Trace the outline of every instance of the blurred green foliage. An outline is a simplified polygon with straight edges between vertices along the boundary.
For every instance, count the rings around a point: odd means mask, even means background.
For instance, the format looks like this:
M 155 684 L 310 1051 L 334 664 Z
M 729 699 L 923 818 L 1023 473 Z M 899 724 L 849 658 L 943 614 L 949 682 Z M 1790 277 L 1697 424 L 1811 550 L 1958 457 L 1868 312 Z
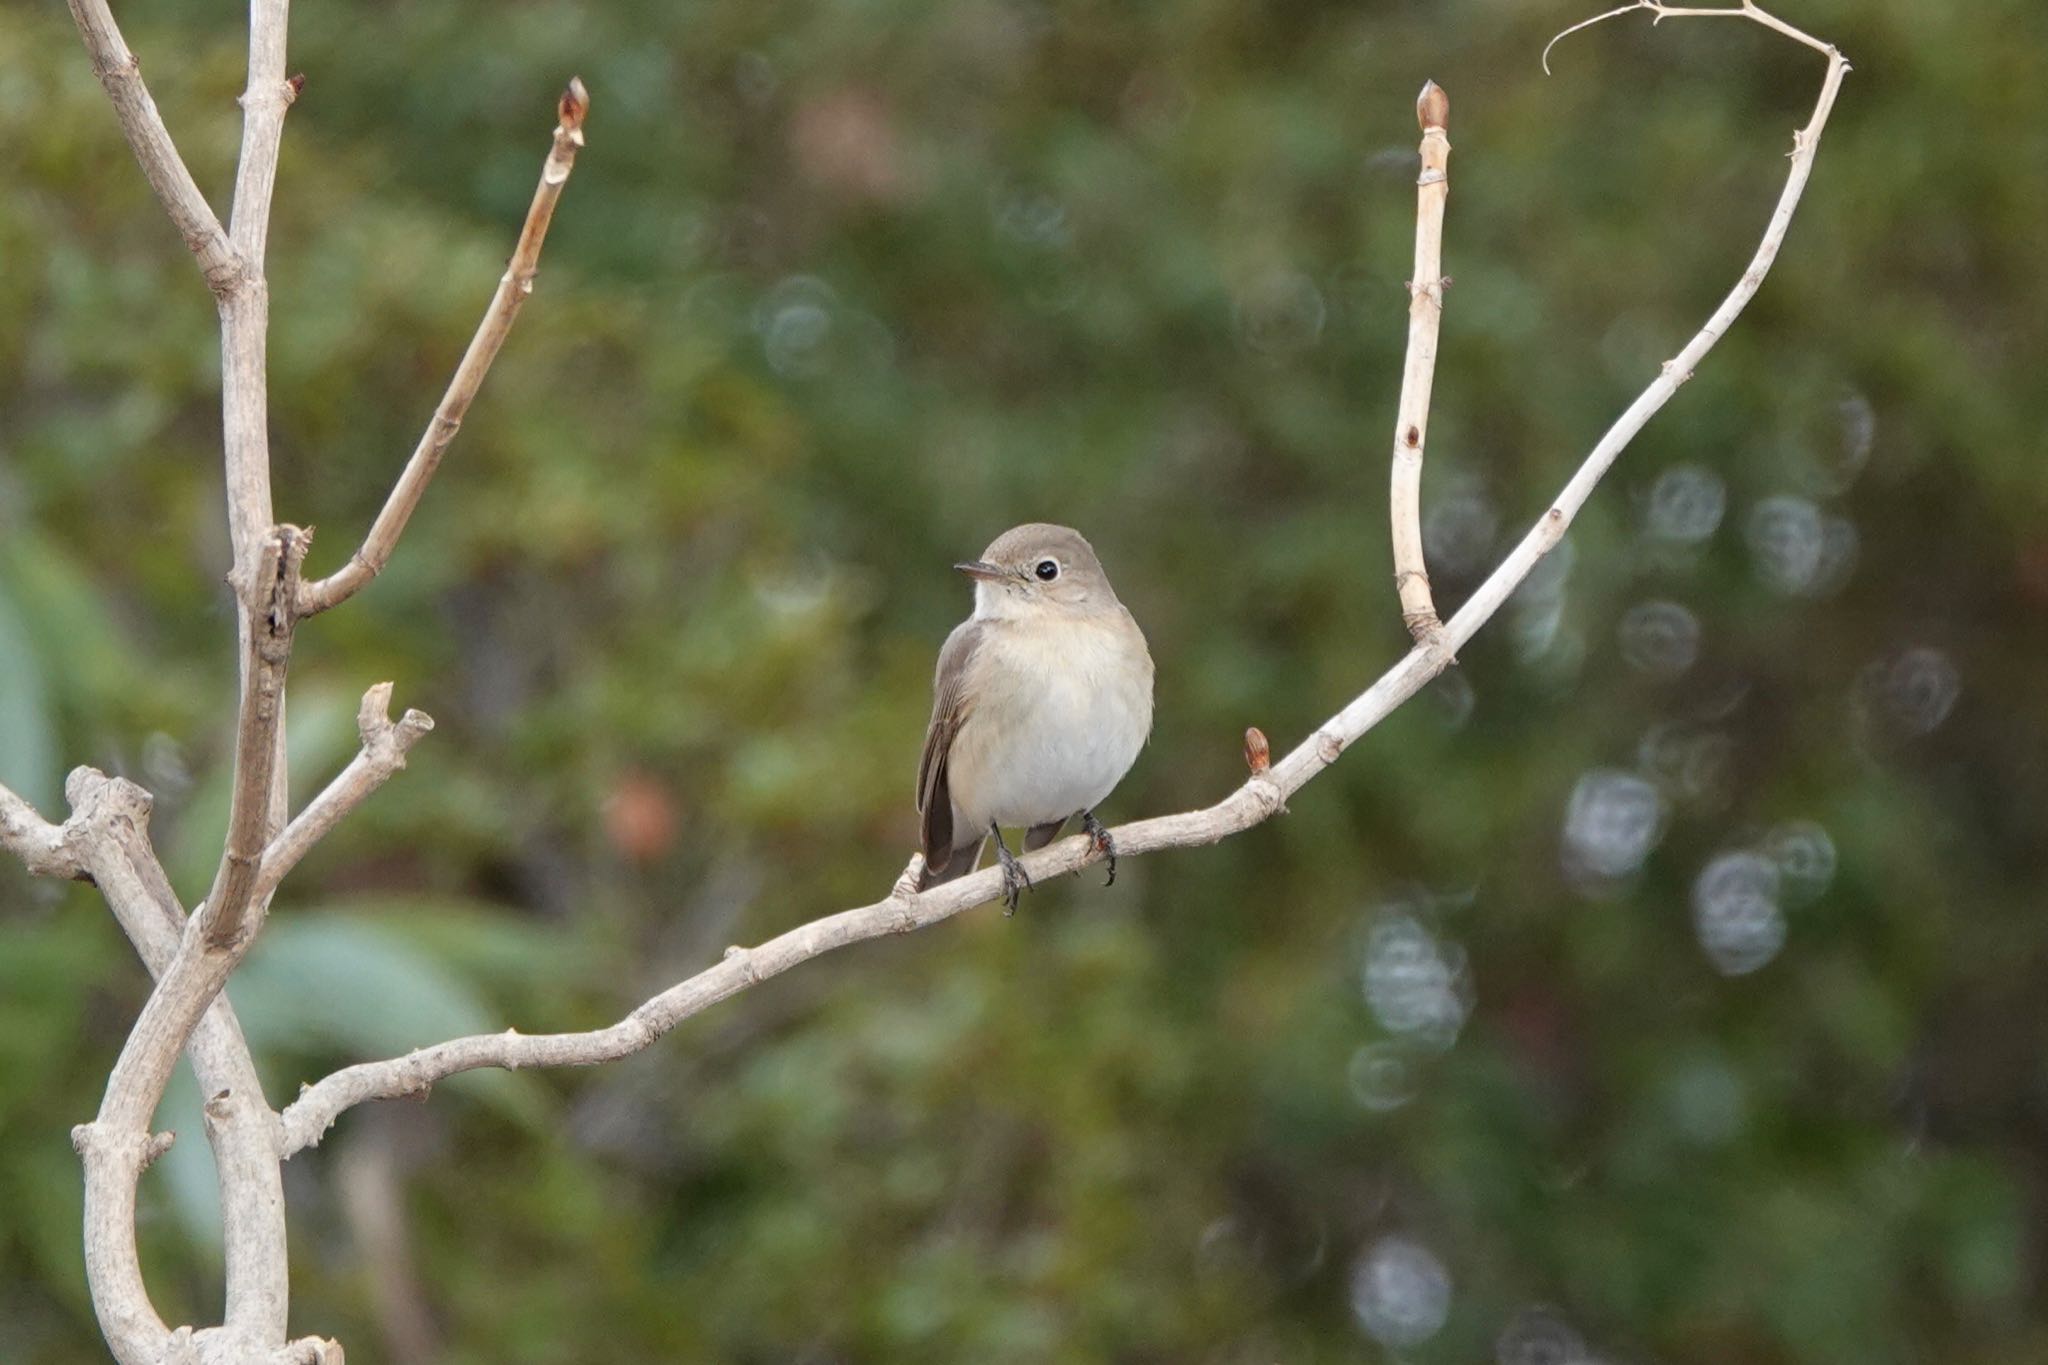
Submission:
M 457 1078 L 426 1103 L 359 1109 L 290 1167 L 297 1326 L 388 1361 L 1290 1361 L 2026 1362 L 2047 1359 L 2048 1013 L 2043 1007 L 2048 355 L 2048 15 L 2036 1 L 1784 0 L 1857 61 L 1781 263 L 1752 309 L 1601 490 L 1561 553 L 1443 679 L 1261 830 L 1033 893 L 1024 908 L 833 956 L 725 1004 L 646 1055 L 598 1073 Z M 383 677 L 441 722 L 410 767 L 297 872 L 234 995 L 277 1100 L 333 1066 L 475 1028 L 586 1028 L 742 943 L 881 892 L 911 846 L 910 781 L 935 649 L 968 597 L 946 568 L 1016 521 L 1049 517 L 1091 533 L 1160 660 L 1159 730 L 1108 813 L 1117 819 L 1210 801 L 1239 781 L 1245 724 L 1289 746 L 1398 654 L 1383 498 L 1413 217 L 1413 91 L 1434 76 L 1453 97 L 1449 302 L 1425 495 L 1440 603 L 1453 605 L 1743 268 L 1821 74 L 1814 56 L 1747 24 L 1619 22 L 1535 54 L 1579 9 L 1548 4 L 1017 1 L 796 4 L 388 2 L 297 6 L 291 60 L 309 79 L 287 129 L 271 255 L 273 432 L 280 516 L 321 525 L 311 569 L 334 569 L 375 511 L 488 298 L 544 151 L 553 91 L 580 71 L 595 107 L 532 302 L 391 569 L 355 602 L 305 629 L 293 673 L 294 783 L 306 795 L 347 755 L 354 697 Z M 60 8 L 11 5 L 0 45 L 0 778 L 56 813 L 61 766 L 89 761 L 145 783 L 174 880 L 197 895 L 217 851 L 231 720 L 213 310 L 142 183 Z M 145 980 L 90 891 L 36 884 L 0 869 L 0 1358 L 39 1365 L 102 1359 L 82 1281 L 70 1124 L 88 1116 Z M 236 8 L 135 0 L 120 16 L 201 184 L 225 202 L 243 57 Z M 160 1309 L 175 1322 L 218 1313 L 210 1179 L 185 1077 L 164 1118 L 183 1138 L 145 1182 L 144 1244 Z

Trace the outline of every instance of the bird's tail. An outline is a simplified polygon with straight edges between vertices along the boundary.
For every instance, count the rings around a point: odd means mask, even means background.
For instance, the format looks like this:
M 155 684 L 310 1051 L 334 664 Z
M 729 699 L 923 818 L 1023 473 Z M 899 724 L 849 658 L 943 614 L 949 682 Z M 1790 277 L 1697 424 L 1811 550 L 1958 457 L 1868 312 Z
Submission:
M 918 890 L 923 891 L 965 875 L 978 867 L 986 842 L 985 837 L 972 843 L 954 848 L 944 857 L 944 861 L 935 861 L 928 850 L 926 857 L 926 864 L 918 885 Z

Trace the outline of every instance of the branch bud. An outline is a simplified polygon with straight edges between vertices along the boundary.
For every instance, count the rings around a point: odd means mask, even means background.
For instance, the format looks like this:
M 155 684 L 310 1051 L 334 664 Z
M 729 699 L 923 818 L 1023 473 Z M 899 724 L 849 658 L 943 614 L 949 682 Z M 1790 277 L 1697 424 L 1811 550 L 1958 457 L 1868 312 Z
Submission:
M 563 131 L 573 133 L 581 129 L 589 108 L 589 97 L 587 89 L 579 77 L 572 77 L 560 96 L 558 104 L 558 120 Z
M 1441 130 L 1447 129 L 1449 102 L 1446 92 L 1432 80 L 1426 82 L 1418 97 L 1416 108 L 1419 126 L 1425 132 L 1433 128 Z
M 1243 741 L 1245 758 L 1252 775 L 1263 775 L 1269 771 L 1271 764 L 1270 746 L 1267 738 L 1258 727 L 1248 727 Z

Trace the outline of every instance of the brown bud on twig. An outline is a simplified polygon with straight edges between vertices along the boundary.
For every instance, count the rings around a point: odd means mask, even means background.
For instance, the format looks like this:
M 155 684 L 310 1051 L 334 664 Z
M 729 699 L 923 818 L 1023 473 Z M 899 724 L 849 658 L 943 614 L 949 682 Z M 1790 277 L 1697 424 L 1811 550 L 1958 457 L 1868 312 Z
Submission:
M 1252 775 L 1262 775 L 1270 771 L 1271 759 L 1269 741 L 1258 727 L 1248 727 L 1243 741 L 1245 758 Z
M 1424 131 L 1432 129 L 1447 129 L 1449 104 L 1447 93 L 1432 80 L 1426 82 L 1419 95 L 1417 102 L 1417 115 L 1420 128 Z
M 302 72 L 296 73 L 289 77 L 286 83 L 289 91 L 291 100 L 295 101 L 302 93 L 306 83 L 306 75 Z
M 589 97 L 587 89 L 579 77 L 572 77 L 560 98 L 558 108 L 559 123 L 564 131 L 574 132 L 580 129 L 589 110 Z

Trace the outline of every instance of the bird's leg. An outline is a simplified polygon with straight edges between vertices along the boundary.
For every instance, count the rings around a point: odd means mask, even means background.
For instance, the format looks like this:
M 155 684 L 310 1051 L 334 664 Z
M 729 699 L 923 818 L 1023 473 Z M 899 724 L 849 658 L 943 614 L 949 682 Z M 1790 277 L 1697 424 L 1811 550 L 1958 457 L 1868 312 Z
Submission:
M 1032 882 L 1005 843 L 998 827 L 992 824 L 990 830 L 996 842 L 1003 883 L 1003 899 L 1006 917 L 1015 914 L 1022 891 L 1031 888 Z
M 1099 821 L 1092 811 L 1083 811 L 1082 816 L 1082 831 L 1094 841 L 1096 847 L 1107 855 L 1107 878 L 1104 886 L 1113 885 L 1116 876 L 1117 856 L 1115 841 L 1109 829 Z

